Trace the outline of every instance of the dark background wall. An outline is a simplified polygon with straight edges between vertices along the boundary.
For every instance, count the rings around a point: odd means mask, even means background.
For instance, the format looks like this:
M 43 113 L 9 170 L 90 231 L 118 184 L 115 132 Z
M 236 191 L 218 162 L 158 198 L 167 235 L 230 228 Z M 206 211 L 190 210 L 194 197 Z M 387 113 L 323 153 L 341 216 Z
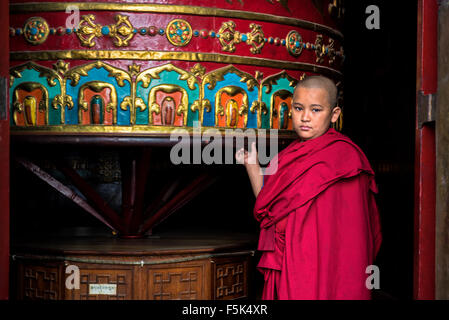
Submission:
M 413 270 L 413 254 L 414 152 L 416 55 L 417 1 L 371 1 L 347 1 L 345 16 L 345 90 L 344 133 L 350 137 L 364 150 L 376 173 L 379 192 L 377 199 L 382 221 L 383 235 L 383 244 L 376 263 L 379 265 L 381 277 L 381 290 L 397 298 L 412 298 Z M 366 30 L 365 25 L 365 8 L 372 3 L 380 8 L 380 30 Z

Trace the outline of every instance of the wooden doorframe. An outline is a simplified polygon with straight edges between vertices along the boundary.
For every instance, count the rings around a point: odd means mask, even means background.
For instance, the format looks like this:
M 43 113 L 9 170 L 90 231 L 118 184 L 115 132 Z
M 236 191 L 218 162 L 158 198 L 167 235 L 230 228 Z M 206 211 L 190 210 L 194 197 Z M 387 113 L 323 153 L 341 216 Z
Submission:
M 448 116 L 449 112 L 449 81 L 448 77 L 449 71 L 449 66 L 447 60 L 449 56 L 449 30 L 449 0 L 440 0 L 438 11 L 438 45 L 437 49 L 438 57 L 438 82 L 436 112 L 436 178 L 436 201 L 435 220 L 436 232 L 435 255 L 435 299 L 449 300 L 449 193 L 449 188 L 448 184 L 449 176 L 449 120 Z
M 435 299 L 435 241 L 436 171 L 435 111 L 436 106 L 438 59 L 437 43 L 438 29 L 438 0 L 418 0 L 417 47 L 417 78 L 415 144 L 415 209 L 414 224 L 415 228 L 414 237 L 414 282 L 413 295 L 414 299 Z
M 9 100 L 8 96 L 9 80 L 9 1 L 0 1 L 0 43 L 2 43 L 0 50 L 0 300 L 5 300 L 9 298 L 9 279 L 10 221 L 9 198 L 9 129 Z

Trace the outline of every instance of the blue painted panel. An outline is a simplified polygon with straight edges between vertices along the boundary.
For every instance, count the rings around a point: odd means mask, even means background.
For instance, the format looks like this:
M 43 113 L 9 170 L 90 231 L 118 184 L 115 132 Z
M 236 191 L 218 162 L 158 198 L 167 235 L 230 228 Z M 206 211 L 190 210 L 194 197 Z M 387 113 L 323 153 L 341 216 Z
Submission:
M 204 89 L 204 93 L 205 99 L 209 100 L 211 104 L 211 112 L 204 111 L 203 126 L 215 126 L 215 97 L 217 92 L 224 87 L 229 86 L 234 86 L 241 87 L 248 95 L 249 104 L 248 107 L 248 117 L 247 128 L 257 128 L 257 110 L 255 113 L 251 113 L 249 110 L 253 102 L 258 100 L 258 88 L 254 87 L 252 91 L 249 91 L 247 86 L 245 82 L 240 82 L 241 78 L 237 75 L 233 73 L 228 73 L 224 76 L 224 80 L 217 82 L 215 87 L 211 90 L 209 89 L 207 84 Z
M 152 88 L 159 85 L 166 84 L 172 84 L 177 85 L 185 89 L 188 95 L 188 105 L 187 126 L 192 126 L 193 121 L 198 121 L 198 111 L 194 112 L 191 111 L 191 106 L 195 100 L 199 100 L 199 89 L 198 84 L 195 85 L 195 89 L 191 90 L 188 86 L 186 80 L 180 80 L 180 74 L 175 71 L 167 71 L 165 70 L 159 73 L 159 79 L 152 79 L 148 88 L 142 88 L 142 81 L 139 81 L 136 86 L 136 96 L 142 98 L 145 103 L 148 107 L 145 111 L 141 112 L 139 108 L 136 114 L 138 120 L 137 124 L 148 124 L 148 109 L 152 106 L 149 106 L 149 94 Z
M 67 80 L 66 89 L 68 95 L 72 96 L 74 106 L 71 111 L 66 108 L 66 124 L 79 124 L 78 115 L 78 102 L 79 90 L 83 84 L 87 82 L 94 81 L 98 81 L 105 82 L 111 84 L 115 87 L 117 94 L 117 125 L 130 125 L 130 112 L 129 108 L 125 111 L 120 109 L 120 104 L 126 96 L 131 96 L 131 84 L 126 80 L 124 81 L 125 85 L 122 87 L 119 86 L 115 78 L 109 76 L 109 72 L 103 68 L 98 69 L 94 68 L 88 72 L 88 76 L 82 76 L 78 83 L 75 87 L 71 85 L 71 80 Z
M 267 115 L 262 114 L 262 128 L 264 128 L 269 129 L 270 123 L 270 115 L 272 111 L 271 100 L 272 96 L 278 91 L 283 89 L 289 91 L 293 93 L 294 89 L 295 88 L 290 86 L 290 81 L 285 78 L 281 78 L 277 80 L 277 84 L 272 86 L 271 92 L 267 94 L 265 91 L 266 87 L 262 87 L 262 101 L 266 104 L 268 111 Z
M 54 109 L 51 105 L 53 100 L 55 96 L 61 94 L 61 85 L 57 78 L 55 79 L 56 85 L 52 87 L 48 83 L 46 77 L 39 77 L 39 72 L 32 69 L 26 69 L 21 72 L 22 76 L 21 78 L 14 78 L 14 82 L 12 87 L 10 89 L 10 122 L 11 126 L 14 126 L 13 117 L 13 94 L 16 87 L 21 84 L 25 82 L 35 82 L 43 85 L 48 91 L 49 98 L 48 105 L 48 113 L 49 111 L 48 120 L 48 125 L 59 125 L 61 117 L 61 112 L 60 108 Z

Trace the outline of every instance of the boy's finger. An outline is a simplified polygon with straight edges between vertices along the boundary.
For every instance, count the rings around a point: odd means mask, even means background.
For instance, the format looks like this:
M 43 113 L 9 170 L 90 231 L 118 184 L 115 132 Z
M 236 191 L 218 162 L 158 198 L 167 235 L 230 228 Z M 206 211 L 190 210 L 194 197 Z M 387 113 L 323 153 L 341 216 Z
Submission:
M 256 151 L 257 150 L 256 147 L 256 142 L 255 141 L 251 144 L 252 148 L 251 149 L 252 151 Z

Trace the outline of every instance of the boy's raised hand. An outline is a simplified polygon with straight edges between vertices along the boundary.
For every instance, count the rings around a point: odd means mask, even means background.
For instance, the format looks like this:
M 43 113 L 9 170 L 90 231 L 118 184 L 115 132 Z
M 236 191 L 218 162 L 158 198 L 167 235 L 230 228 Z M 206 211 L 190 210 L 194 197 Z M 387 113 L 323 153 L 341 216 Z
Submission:
M 237 163 L 247 165 L 258 165 L 258 155 L 256 146 L 256 142 L 252 142 L 251 147 L 251 151 L 249 152 L 243 148 L 240 149 L 236 152 L 235 156 Z

